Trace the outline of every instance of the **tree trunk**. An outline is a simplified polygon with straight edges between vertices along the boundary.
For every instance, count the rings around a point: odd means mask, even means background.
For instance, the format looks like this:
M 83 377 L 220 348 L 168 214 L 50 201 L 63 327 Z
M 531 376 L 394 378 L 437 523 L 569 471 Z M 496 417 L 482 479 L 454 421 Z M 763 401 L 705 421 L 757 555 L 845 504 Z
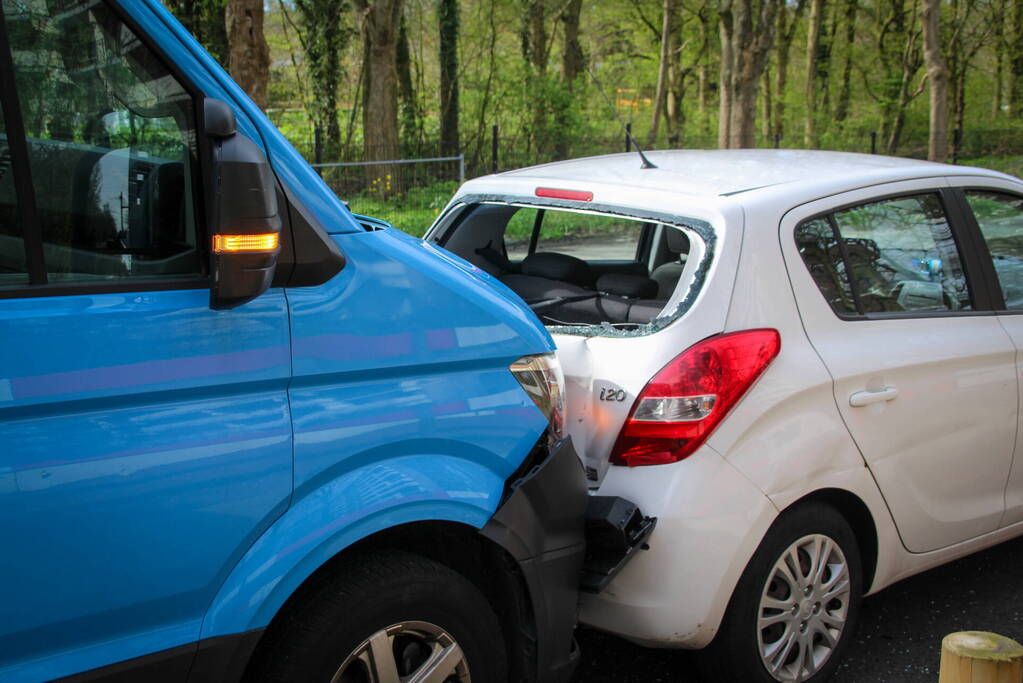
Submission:
M 229 61 L 229 51 L 225 17 L 225 8 L 226 0 L 168 0 L 165 4 L 213 57 L 223 65 Z
M 396 48 L 402 4 L 402 0 L 355 0 L 355 5 L 361 16 L 361 25 L 364 44 L 365 76 L 363 106 L 363 128 L 365 157 L 366 161 L 398 159 L 399 153 L 397 90 Z M 373 179 L 377 181 L 376 187 L 382 192 L 398 192 L 402 190 L 396 167 L 389 166 L 371 166 Z
M 312 115 L 315 133 L 322 143 L 321 155 L 330 162 L 339 161 L 342 147 L 341 133 L 337 109 L 337 95 L 341 77 L 341 53 L 347 47 L 351 34 L 349 27 L 343 24 L 342 17 L 346 9 L 345 5 L 331 0 L 295 0 L 295 6 L 299 11 L 303 31 L 300 38 L 305 52 L 309 75 L 312 85 Z
M 1001 115 L 1004 95 L 1003 87 L 1004 79 L 1005 44 L 1004 33 L 1004 24 L 1000 19 L 996 18 L 993 22 L 994 37 L 993 40 L 993 49 L 995 53 L 996 65 L 994 78 L 995 82 L 994 96 L 992 102 L 992 117 L 996 118 Z
M 440 155 L 457 155 L 460 149 L 459 116 L 458 44 L 460 21 L 458 0 L 439 0 L 437 7 L 437 15 L 439 31 L 440 97 Z
M 774 122 L 770 133 L 780 139 L 784 136 L 785 116 L 785 98 L 789 68 L 790 50 L 797 26 L 806 6 L 806 0 L 799 0 L 791 12 L 786 5 L 779 9 L 777 16 L 777 33 L 775 47 L 775 100 L 773 108 L 773 114 Z
M 529 99 L 531 106 L 529 135 L 532 141 L 534 160 L 539 162 L 541 156 L 548 146 L 546 75 L 548 60 L 545 0 L 524 0 L 526 24 L 522 28 L 522 47 L 530 72 L 527 86 L 531 95 Z
M 848 118 L 851 95 L 851 81 L 853 46 L 856 34 L 855 25 L 858 7 L 858 0 L 847 0 L 845 5 L 844 22 L 846 31 L 845 35 L 846 41 L 846 53 L 843 63 L 841 84 L 836 104 L 834 117 L 837 122 L 842 123 Z
M 672 19 L 673 26 L 672 30 L 673 40 L 672 49 L 669 54 L 668 84 L 665 107 L 665 120 L 667 136 L 667 141 L 669 148 L 680 148 L 683 143 L 685 116 L 684 104 L 685 98 L 686 82 L 693 70 L 692 66 L 682 68 L 682 47 L 679 43 L 680 37 L 684 35 L 685 29 L 682 12 L 676 12 Z
M 774 114 L 772 107 L 772 101 L 773 97 L 770 65 L 764 69 L 763 79 L 764 89 L 762 97 L 763 111 L 763 117 L 762 128 L 763 136 L 769 143 L 774 129 L 775 122 L 773 118 Z
M 733 16 L 729 2 L 723 2 L 719 14 L 719 27 L 721 47 L 719 74 L 719 114 L 718 147 L 722 149 L 730 148 L 733 99 L 734 66 L 733 43 Z
M 825 0 L 810 0 L 810 10 L 808 26 L 805 66 L 806 70 L 805 95 L 806 109 L 806 116 L 804 130 L 804 144 L 808 149 L 813 149 L 819 146 L 816 123 L 817 111 L 817 78 L 818 74 L 817 63 L 818 53 L 820 46 L 821 32 Z
M 1012 16 L 1011 31 L 1005 42 L 1009 60 L 1009 78 L 1008 111 L 1010 116 L 1017 118 L 1023 115 L 1023 0 L 1012 0 Z
M 923 63 L 923 58 L 919 44 L 920 32 L 910 28 L 918 25 L 915 20 L 916 0 L 912 2 L 911 10 L 906 8 L 906 0 L 890 0 L 883 6 L 886 11 L 877 13 L 877 47 L 882 70 L 882 85 L 880 91 L 881 117 L 880 136 L 883 141 L 885 153 L 896 154 L 899 145 L 908 104 L 923 90 L 911 91 L 912 82 Z
M 676 47 L 675 42 L 676 38 L 673 30 L 674 24 L 673 18 L 675 11 L 675 0 L 663 0 L 660 60 L 651 126 L 647 143 L 648 147 L 652 147 L 657 139 L 660 117 L 665 104 L 668 84 L 669 62 Z
M 948 145 L 948 95 L 949 75 L 944 56 L 941 51 L 940 22 L 941 0 L 924 0 L 921 15 L 924 45 L 924 55 L 928 76 L 930 95 L 930 115 L 928 160 L 943 162 L 947 159 Z
M 229 58 L 228 69 L 232 77 L 255 102 L 260 108 L 265 109 L 267 105 L 267 91 L 270 61 L 269 48 L 263 30 L 264 11 L 263 0 L 230 0 L 225 7 L 225 23 L 227 28 L 229 47 Z
M 711 0 L 703 0 L 698 11 L 697 17 L 700 23 L 700 49 L 698 55 L 697 77 L 698 81 L 698 93 L 697 97 L 698 109 L 702 127 L 701 134 L 708 142 L 711 134 L 711 124 L 709 110 L 710 73 L 710 62 L 711 48 L 714 41 Z M 706 141 L 700 145 L 707 145 Z
M 758 88 L 773 43 L 776 15 L 783 0 L 762 0 L 756 8 L 752 0 L 721 0 L 720 19 L 722 43 L 722 100 L 721 117 L 724 124 L 719 132 L 719 140 L 724 139 L 726 148 L 748 148 L 755 146 L 755 125 Z
M 421 111 L 416 94 L 412 73 L 412 57 L 409 43 L 406 19 L 403 15 L 399 25 L 398 41 L 396 48 L 396 64 L 400 109 L 400 135 L 403 156 L 421 156 L 423 151 L 424 135 Z
M 584 69 L 584 56 L 579 37 L 582 0 L 569 0 L 559 18 L 562 23 L 564 32 L 564 40 L 562 60 L 562 78 L 565 91 L 572 100 L 557 108 L 555 113 L 559 135 L 555 145 L 556 154 L 560 159 L 568 158 L 571 153 L 571 138 L 568 133 L 571 126 L 570 107 L 574 107 L 574 102 L 577 79 Z

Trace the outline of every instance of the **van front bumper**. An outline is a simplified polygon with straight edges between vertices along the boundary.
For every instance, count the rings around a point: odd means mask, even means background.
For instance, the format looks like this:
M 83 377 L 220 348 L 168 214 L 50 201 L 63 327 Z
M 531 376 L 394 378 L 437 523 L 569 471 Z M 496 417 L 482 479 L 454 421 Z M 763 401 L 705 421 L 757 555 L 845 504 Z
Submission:
M 588 501 L 587 484 L 582 466 L 569 437 L 560 440 L 547 447 L 545 435 L 531 454 L 527 472 L 509 484 L 505 499 L 481 533 L 501 546 L 515 559 L 527 589 L 535 628 L 529 639 L 535 648 L 535 680 L 539 683 L 562 683 L 570 678 L 579 660 L 579 651 L 574 639 L 577 616 L 580 574 L 586 548 L 584 519 Z
M 584 471 L 569 436 L 547 447 L 546 435 L 532 452 L 524 474 L 510 482 L 504 501 L 481 532 L 509 552 L 515 560 L 528 590 L 535 631 L 529 639 L 535 654 L 535 680 L 539 683 L 563 683 L 571 678 L 581 656 L 574 639 L 580 589 L 596 593 L 630 560 L 636 548 L 644 546 L 654 521 L 643 517 L 636 506 L 623 499 L 590 496 Z

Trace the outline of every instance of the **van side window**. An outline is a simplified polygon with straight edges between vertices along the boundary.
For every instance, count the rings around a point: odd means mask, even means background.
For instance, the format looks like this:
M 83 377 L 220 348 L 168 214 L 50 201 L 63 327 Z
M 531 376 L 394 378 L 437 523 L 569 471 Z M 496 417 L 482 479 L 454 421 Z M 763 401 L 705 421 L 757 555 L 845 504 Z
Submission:
M 967 190 L 965 195 L 991 256 L 997 277 L 1000 283 L 1006 308 L 1018 310 L 1023 309 L 1023 198 L 998 192 Z
M 27 257 L 24 237 L 18 219 L 18 200 L 13 178 L 11 155 L 7 141 L 7 131 L 6 120 L 0 111 L 0 134 L 3 140 L 0 144 L 0 287 L 19 285 L 24 285 L 29 282 L 27 264 Z
M 198 277 L 202 272 L 194 197 L 196 169 L 195 110 L 193 99 L 146 45 L 103 2 L 72 0 L 42 3 L 25 0 L 3 0 L 3 4 L 28 152 L 48 282 L 89 282 L 136 278 Z M 0 233 L 7 234 L 34 226 L 18 226 L 9 207 L 10 197 L 0 197 L 4 205 Z
M 883 200 L 841 210 L 827 217 L 802 224 L 797 230 L 797 239 L 805 262 L 836 312 L 863 314 L 970 310 L 971 299 L 960 256 L 940 199 L 936 194 L 922 194 Z M 803 248 L 814 230 L 813 225 L 830 222 L 834 245 L 815 249 Z M 850 296 L 855 307 L 851 312 L 847 301 Z M 821 224 L 815 230 L 827 234 Z

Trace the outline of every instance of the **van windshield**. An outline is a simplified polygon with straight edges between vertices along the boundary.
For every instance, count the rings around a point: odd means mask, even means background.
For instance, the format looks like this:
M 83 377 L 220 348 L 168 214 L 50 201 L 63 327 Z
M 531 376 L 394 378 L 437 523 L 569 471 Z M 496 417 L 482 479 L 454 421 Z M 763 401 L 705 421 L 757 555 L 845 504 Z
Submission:
M 710 257 L 713 235 L 705 222 L 603 207 L 598 211 L 543 203 L 494 200 L 456 205 L 441 218 L 427 237 L 500 280 L 522 298 L 551 332 L 592 336 L 637 336 L 657 331 L 685 313 L 698 291 Z

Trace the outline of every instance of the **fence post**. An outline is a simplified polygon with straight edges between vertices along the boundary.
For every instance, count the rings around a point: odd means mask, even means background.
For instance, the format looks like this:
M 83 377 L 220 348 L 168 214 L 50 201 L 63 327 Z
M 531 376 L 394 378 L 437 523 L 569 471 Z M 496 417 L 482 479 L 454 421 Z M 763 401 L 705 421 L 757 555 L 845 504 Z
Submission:
M 632 124 L 633 123 L 629 122 L 625 124 L 626 131 L 625 142 L 625 152 L 627 153 L 631 151 L 631 136 Z
M 870 134 L 871 138 L 871 154 L 876 154 L 877 138 L 877 132 L 872 130 Z
M 459 183 L 461 184 L 465 182 L 465 157 L 463 152 L 458 155 L 459 171 Z
M 952 164 L 958 164 L 959 155 L 962 139 L 962 129 L 957 127 L 953 132 L 953 145 Z
M 939 677 L 939 683 L 1020 683 L 1023 679 L 1023 646 L 1010 638 L 987 632 L 969 631 L 949 634 L 943 638 L 942 642 Z
M 322 155 L 321 132 L 319 127 L 314 127 L 314 155 L 315 163 L 319 164 L 322 163 Z
M 499 128 L 497 124 L 493 124 L 492 127 L 491 154 L 491 173 L 497 173 L 498 167 L 499 137 Z
M 776 149 L 780 148 L 780 141 L 781 137 L 779 133 L 775 132 L 773 137 L 774 143 L 774 148 Z

